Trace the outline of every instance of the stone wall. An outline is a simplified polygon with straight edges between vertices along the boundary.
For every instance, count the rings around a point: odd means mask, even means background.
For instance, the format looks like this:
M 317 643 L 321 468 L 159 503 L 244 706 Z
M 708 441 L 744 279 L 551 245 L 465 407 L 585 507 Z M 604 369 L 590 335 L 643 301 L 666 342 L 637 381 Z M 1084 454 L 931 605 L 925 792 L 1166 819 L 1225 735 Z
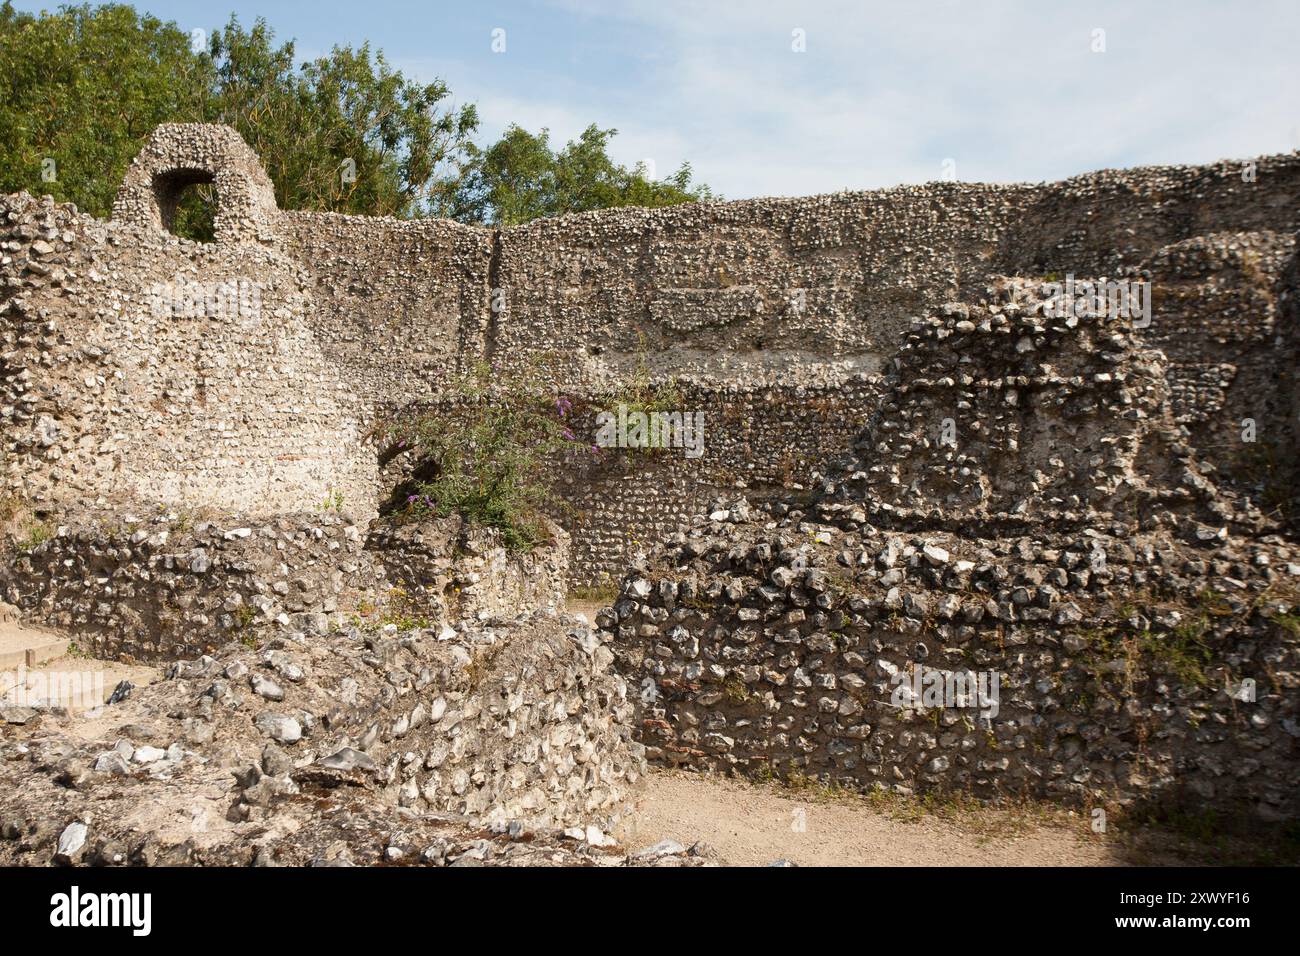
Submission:
M 1286 385 L 1296 340 L 1285 306 L 1300 220 L 1300 154 L 1240 163 L 1099 172 L 1052 184 L 999 186 L 941 183 L 818 197 L 601 211 L 495 231 L 439 221 L 404 221 L 276 210 L 257 160 L 233 132 L 218 126 L 160 126 L 126 177 L 110 224 L 19 196 L 4 200 L 5 347 L 0 359 L 6 492 L 33 502 L 80 500 L 181 502 L 269 513 L 309 509 L 342 494 L 346 509 L 365 522 L 387 490 L 377 476 L 368 426 L 396 408 L 437 400 L 448 377 L 481 362 L 515 368 L 543 351 L 561 356 L 565 389 L 600 408 L 636 375 L 679 385 L 685 406 L 706 412 L 706 455 L 691 460 L 678 453 L 564 471 L 557 515 L 573 536 L 576 581 L 614 574 L 637 546 L 658 540 L 715 492 L 740 489 L 760 499 L 809 482 L 814 471 L 847 447 L 872 414 L 872 391 L 916 316 L 979 295 L 1001 276 L 1149 277 L 1154 286 L 1154 315 L 1144 340 L 1165 351 L 1172 403 L 1203 458 L 1226 481 L 1262 495 L 1259 462 L 1243 463 L 1233 432 L 1249 417 L 1271 450 L 1294 446 L 1294 402 Z M 155 309 L 156 289 L 196 284 L 207 289 L 241 281 L 260 284 L 256 317 L 209 302 L 189 317 Z M 211 181 L 218 193 L 216 243 L 180 241 L 166 232 L 168 210 L 186 184 Z
M 320 636 L 288 630 L 255 650 L 237 642 L 171 667 L 162 681 L 134 689 L 73 728 L 57 714 L 9 707 L 0 716 L 0 858 L 12 864 L 203 865 L 378 863 L 473 864 L 493 849 L 509 858 L 511 841 L 543 843 L 554 860 L 613 843 L 604 833 L 621 819 L 644 769 L 643 748 L 631 741 L 627 684 L 610 670 L 611 653 L 579 620 L 525 615 L 489 626 L 468 622 L 447 632 L 421 628 L 346 628 Z M 565 848 L 554 828 L 573 828 Z M 493 832 L 503 838 L 494 848 L 482 840 Z M 72 823 L 76 840 L 61 839 Z
M 47 539 L 33 546 L 21 546 L 0 565 L 0 594 L 29 615 L 73 635 L 83 649 L 109 658 L 146 660 L 198 657 L 235 638 L 252 643 L 288 629 L 321 634 L 355 611 L 360 596 L 385 592 L 384 576 L 363 549 L 364 535 L 353 522 L 335 514 L 287 514 L 268 519 L 223 512 L 219 520 L 181 511 L 127 513 L 89 510 L 64 516 Z
M 986 799 L 1037 797 L 1092 807 L 1150 805 L 1276 821 L 1300 816 L 1296 749 L 1300 734 L 1300 548 L 1272 531 L 1268 517 L 1204 478 L 1173 417 L 1162 352 L 1146 348 L 1123 321 L 1045 315 L 1043 298 L 1013 299 L 1002 291 L 986 300 L 949 306 L 916 322 L 888 377 L 870 425 L 809 498 L 787 497 L 755 512 L 746 501 L 716 503 L 625 577 L 619 599 L 597 619 L 624 672 L 640 689 L 642 735 L 654 759 L 674 764 L 909 793 L 956 790 Z M 952 445 L 939 438 L 946 414 L 958 423 Z M 992 700 L 976 695 L 982 680 Z
M 880 377 L 915 316 L 979 295 L 1000 277 L 1146 277 L 1153 283 L 1153 319 L 1144 339 L 1167 352 L 1172 399 L 1208 462 L 1236 475 L 1241 442 L 1228 440 L 1248 416 L 1268 440 L 1285 445 L 1293 434 L 1279 382 L 1291 354 L 1278 345 L 1278 313 L 1300 223 L 1300 155 L 1261 158 L 1249 183 L 1242 163 L 1100 172 L 1053 184 L 1002 186 L 937 184 L 788 200 L 760 200 L 584 213 L 492 232 L 294 214 L 296 245 L 323 295 L 313 320 L 327 344 L 355 334 L 357 345 L 325 345 L 356 369 L 373 407 L 387 409 L 427 394 L 441 371 L 427 360 L 431 342 L 459 343 L 460 352 L 441 363 L 448 372 L 477 360 L 517 368 L 540 352 L 559 355 L 570 392 L 600 407 L 644 369 L 654 381 L 679 383 L 685 408 L 705 410 L 709 433 L 702 459 L 670 455 L 616 469 L 582 468 L 565 473 L 560 518 L 574 536 L 575 578 L 585 582 L 616 571 L 640 544 L 656 541 L 719 490 L 742 489 L 760 498 L 805 482 L 823 462 L 846 450 L 873 410 L 863 384 Z M 808 393 L 825 398 L 836 410 L 810 422 Z M 333 278 L 335 254 L 347 264 L 350 286 Z M 338 232 L 322 256 L 317 234 Z M 459 325 L 450 321 L 451 301 L 460 303 Z M 426 296 L 418 315 L 408 304 Z
M 1300 812 L 1297 610 L 1300 606 L 1300 552 L 1276 544 L 1175 547 L 1160 537 L 1024 535 L 1012 542 L 932 531 L 910 534 L 864 529 L 857 534 L 797 517 L 763 534 L 748 528 L 732 506 L 696 523 L 664 557 L 629 577 L 618 601 L 599 620 L 625 674 L 639 689 L 641 738 L 656 763 L 869 791 L 962 793 L 988 800 L 1045 799 L 1081 807 L 1175 806 L 1197 815 L 1216 807 L 1222 818 L 1294 819 Z M 996 691 L 997 708 L 983 707 L 977 689 L 982 679 Z
M 427 609 L 450 620 L 513 617 L 523 609 L 554 612 L 563 609 L 568 586 L 570 537 L 557 525 L 549 523 L 550 539 L 525 552 L 506 549 L 497 530 L 468 523 L 458 516 L 375 527 L 366 545 L 384 569 L 391 586 L 407 592 L 413 607 Z
M 142 227 L 98 223 L 70 208 L 19 196 L 0 199 L 0 231 L 6 250 L 7 283 L 0 293 L 5 318 L 0 390 L 3 424 L 5 493 L 38 507 L 83 505 L 97 501 L 139 507 L 144 503 L 273 513 L 313 509 L 337 495 L 362 519 L 375 512 L 377 465 L 366 444 L 358 408 L 339 371 L 325 359 L 306 321 L 311 302 L 297 264 L 272 248 L 251 244 L 195 243 Z
M 366 412 L 434 396 L 452 373 L 472 366 L 486 353 L 490 311 L 489 276 L 493 247 L 492 232 L 441 220 L 403 220 L 285 211 L 278 222 L 285 252 L 309 272 L 313 306 L 309 321 L 322 350 L 341 371 Z
M 177 208 L 187 186 L 211 183 L 215 192 L 214 229 L 216 242 L 226 245 L 272 241 L 278 214 L 273 185 L 254 152 L 231 127 L 213 124 L 163 124 L 156 129 L 128 169 L 115 200 L 112 217 L 113 221 L 137 225 L 149 232 L 171 231 Z
M 490 529 L 464 526 L 458 517 L 376 529 L 369 537 L 348 517 L 330 511 L 262 517 L 222 512 L 218 518 L 178 510 L 134 513 L 91 509 L 65 515 L 39 543 L 4 542 L 9 552 L 0 564 L 0 598 L 32 617 L 75 636 L 83 649 L 112 659 L 149 660 L 197 657 L 235 639 L 251 645 L 291 632 L 322 635 L 342 627 L 384 623 L 441 628 L 460 620 L 482 621 L 513 618 L 524 612 L 555 613 L 563 608 L 568 576 L 568 535 L 555 526 L 552 540 L 524 553 L 507 551 Z
M 81 649 L 118 660 L 177 659 L 161 684 L 121 689 L 107 709 L 113 726 L 130 728 L 104 741 L 66 735 L 58 708 L 20 705 L 0 711 L 5 740 L 33 735 L 21 754 L 39 754 L 33 767 L 7 758 L 5 768 L 21 777 L 0 800 L 1 854 L 21 861 L 35 847 L 49 860 L 48 827 L 94 808 L 95 842 L 84 849 L 97 863 L 244 862 L 301 828 L 314 832 L 343 810 L 372 818 L 402 812 L 379 826 L 390 841 L 435 819 L 460 841 L 470 829 L 491 826 L 515 840 L 574 826 L 584 848 L 604 847 L 644 769 L 643 747 L 632 741 L 627 683 L 612 670 L 613 655 L 585 621 L 560 614 L 567 580 L 567 537 L 562 530 L 527 554 L 508 553 L 491 532 L 447 518 L 376 531 L 368 540 L 350 519 L 331 512 L 260 519 L 223 513 L 219 520 L 172 511 L 143 516 L 84 510 L 37 543 L 19 548 L 0 563 L 0 594 L 28 614 L 72 633 Z M 374 853 L 374 833 L 354 825 L 342 836 L 354 853 Z M 69 777 L 76 777 L 75 798 L 43 790 Z
M 657 758 L 700 766 L 820 777 L 849 785 L 1041 796 L 1087 803 L 1175 799 L 1242 808 L 1270 818 L 1296 817 L 1297 554 L 1259 472 L 1242 467 L 1244 418 L 1276 449 L 1294 448 L 1300 153 L 1237 164 L 1105 172 L 1036 187 L 942 184 L 830 196 L 589 213 L 504 230 L 278 211 L 254 157 L 229 129 L 161 126 L 126 177 L 111 223 L 23 195 L 0 198 L 0 420 L 6 498 L 52 534 L 12 538 L 0 575 L 3 598 L 119 657 L 199 657 L 137 703 L 160 746 L 139 760 L 186 782 L 188 803 L 229 801 L 227 838 L 255 833 L 275 807 L 312 821 L 305 795 L 376 791 L 397 807 L 491 822 L 612 820 L 641 769 L 624 680 L 637 683 L 643 736 Z M 559 354 L 583 435 L 633 379 L 676 386 L 685 411 L 705 412 L 705 453 L 614 451 L 560 463 L 556 512 L 573 541 L 556 529 L 553 549 L 512 557 L 490 533 L 446 522 L 392 528 L 370 521 L 399 476 L 381 472 L 371 426 L 395 407 L 439 407 L 446 378 L 480 363 L 509 370 L 544 352 Z M 1045 321 L 1042 302 L 1008 299 L 1008 281 L 1030 289 L 1064 276 L 1152 279 L 1152 324 Z M 963 704 L 894 699 L 900 673 L 996 672 L 1004 689 L 996 720 L 979 726 Z M 597 632 L 556 615 L 565 576 L 589 582 L 646 550 Z M 209 181 L 217 189 L 216 242 L 192 243 L 166 231 L 182 189 Z M 113 776 L 136 777 L 115 742 L 55 743 Z M 142 822 L 123 818 L 106 840 L 135 840 Z M 711 499 L 741 490 L 763 510 Z M 235 787 L 212 767 L 239 760 Z

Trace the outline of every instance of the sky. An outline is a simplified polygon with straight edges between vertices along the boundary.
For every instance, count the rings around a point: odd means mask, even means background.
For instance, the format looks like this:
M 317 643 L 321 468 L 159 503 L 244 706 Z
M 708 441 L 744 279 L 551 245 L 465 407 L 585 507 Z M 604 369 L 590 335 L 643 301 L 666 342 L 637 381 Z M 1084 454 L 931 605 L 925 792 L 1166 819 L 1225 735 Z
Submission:
M 141 0 L 133 5 L 188 30 L 217 27 L 233 12 L 246 27 L 259 15 L 304 58 L 367 39 L 409 77 L 445 80 L 456 102 L 476 102 L 483 122 L 479 140 L 490 143 L 512 121 L 534 132 L 545 126 L 558 146 L 592 123 L 618 129 L 610 154 L 628 166 L 645 160 L 660 178 L 688 159 L 699 179 L 728 199 L 802 195 L 945 179 L 991 182 L 1048 181 L 1107 167 L 1244 158 L 1300 148 L 1300 3 L 1295 0 L 1127 0 L 1123 2 L 928 0 L 889 2 L 738 0 L 549 0 L 447 3 L 412 0 L 318 0 L 302 3 Z M 37 10 L 54 4 L 14 3 L 19 9 Z

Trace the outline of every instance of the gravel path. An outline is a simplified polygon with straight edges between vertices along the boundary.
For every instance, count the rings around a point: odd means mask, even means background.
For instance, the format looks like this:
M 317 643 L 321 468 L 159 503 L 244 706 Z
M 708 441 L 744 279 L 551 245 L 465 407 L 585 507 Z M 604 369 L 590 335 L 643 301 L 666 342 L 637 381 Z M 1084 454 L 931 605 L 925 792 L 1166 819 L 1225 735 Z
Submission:
M 1125 855 L 1090 835 L 1085 822 L 1076 818 L 1072 827 L 1047 825 L 1028 820 L 1015 811 L 987 810 L 952 823 L 927 815 L 915 823 L 872 807 L 860 798 L 816 799 L 774 786 L 753 785 L 732 779 L 669 771 L 652 771 L 648 776 L 633 831 L 624 836 L 625 843 L 644 846 L 668 837 L 688 845 L 698 839 L 712 844 L 731 865 L 764 865 L 782 858 L 802 866 L 1017 866 L 1021 865 L 1058 866 L 1126 865 Z

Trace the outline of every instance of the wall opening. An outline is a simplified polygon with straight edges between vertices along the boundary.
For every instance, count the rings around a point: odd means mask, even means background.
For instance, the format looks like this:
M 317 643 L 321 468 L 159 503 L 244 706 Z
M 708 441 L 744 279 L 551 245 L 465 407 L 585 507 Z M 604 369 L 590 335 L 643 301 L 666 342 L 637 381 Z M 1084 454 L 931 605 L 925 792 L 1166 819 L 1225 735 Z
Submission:
M 215 242 L 215 223 L 218 199 L 213 173 L 204 170 L 192 169 L 178 169 L 161 173 L 154 178 L 153 186 L 163 227 L 176 236 L 202 242 Z

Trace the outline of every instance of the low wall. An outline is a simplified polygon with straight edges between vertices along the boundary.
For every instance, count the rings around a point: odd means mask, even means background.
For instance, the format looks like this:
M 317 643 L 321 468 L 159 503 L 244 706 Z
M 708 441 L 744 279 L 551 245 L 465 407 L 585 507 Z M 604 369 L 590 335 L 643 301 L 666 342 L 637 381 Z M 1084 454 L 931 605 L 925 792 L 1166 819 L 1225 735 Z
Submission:
M 569 580 L 569 537 L 560 527 L 549 523 L 551 539 L 526 552 L 507 550 L 497 530 L 468 523 L 456 516 L 394 524 L 383 522 L 373 527 L 366 546 L 386 571 L 391 587 L 410 590 L 412 606 L 429 609 L 450 620 L 512 617 L 524 610 L 556 611 L 563 608 Z
M 334 512 L 288 515 L 264 519 L 235 514 L 206 517 L 171 511 L 140 516 L 118 511 L 91 511 L 64 515 L 42 527 L 43 534 L 0 542 L 0 596 L 34 620 L 74 635 L 86 650 L 118 659 L 175 659 L 205 654 L 233 639 L 252 643 L 286 633 L 322 634 L 357 621 L 436 627 L 463 619 L 511 618 L 525 611 L 558 611 L 567 588 L 568 538 L 558 527 L 552 540 L 526 553 L 507 552 L 491 529 L 464 526 L 458 517 L 402 526 L 376 525 L 368 538 L 351 518 Z
M 385 626 L 348 627 L 322 635 L 282 634 L 251 648 L 237 642 L 170 667 L 164 680 L 139 688 L 99 712 L 114 731 L 98 739 L 54 713 L 5 711 L 6 759 L 0 762 L 0 860 L 22 864 L 170 865 L 239 865 L 321 861 L 447 865 L 463 854 L 472 865 L 491 851 L 508 860 L 511 842 L 557 844 L 556 828 L 572 828 L 562 859 L 612 843 L 605 834 L 624 817 L 644 769 L 643 747 L 631 741 L 627 684 L 610 670 L 612 655 L 578 619 L 524 615 L 489 626 L 467 623 L 450 632 Z M 481 841 L 492 831 L 503 836 L 494 848 Z M 463 848 L 453 854 L 448 836 Z
M 1191 547 L 1144 535 L 1026 535 L 1014 549 L 997 541 L 946 534 L 849 533 L 796 518 L 767 531 L 732 508 L 724 520 L 700 519 L 660 561 L 627 577 L 620 598 L 597 619 L 625 677 L 639 688 L 641 736 L 652 760 L 672 765 L 906 793 L 963 792 L 984 799 L 1045 798 L 1082 807 L 1171 804 L 1196 812 L 1276 820 L 1300 817 L 1300 695 L 1300 551 L 1287 545 L 1220 542 Z M 941 693 L 957 674 L 963 675 L 964 700 Z M 992 712 L 977 694 L 981 679 L 997 696 Z
M 268 520 L 228 514 L 213 520 L 173 511 L 139 516 L 117 511 L 65 514 L 47 527 L 51 536 L 32 547 L 10 540 L 0 552 L 0 594 L 30 617 L 71 634 L 87 650 L 116 659 L 165 659 L 201 655 L 233 639 L 254 640 L 268 632 L 323 632 L 355 606 L 358 595 L 383 590 L 383 578 L 363 550 L 363 535 L 352 520 L 331 513 L 287 515 Z

